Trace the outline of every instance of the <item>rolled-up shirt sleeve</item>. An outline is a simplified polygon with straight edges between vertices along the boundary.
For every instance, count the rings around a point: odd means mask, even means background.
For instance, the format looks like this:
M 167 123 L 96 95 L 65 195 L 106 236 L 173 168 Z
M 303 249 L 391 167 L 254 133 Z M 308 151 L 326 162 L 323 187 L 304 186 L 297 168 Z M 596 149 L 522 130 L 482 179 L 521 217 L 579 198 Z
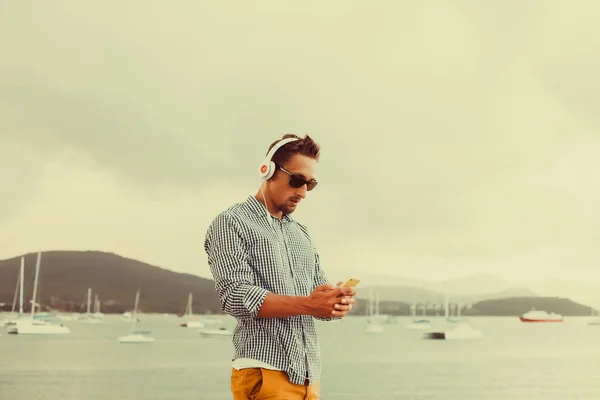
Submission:
M 238 319 L 256 318 L 269 291 L 255 285 L 254 274 L 248 260 L 249 256 L 244 239 L 234 219 L 223 212 L 215 218 L 207 230 L 204 246 L 208 257 L 208 263 L 215 282 L 215 289 L 219 298 L 222 311 Z

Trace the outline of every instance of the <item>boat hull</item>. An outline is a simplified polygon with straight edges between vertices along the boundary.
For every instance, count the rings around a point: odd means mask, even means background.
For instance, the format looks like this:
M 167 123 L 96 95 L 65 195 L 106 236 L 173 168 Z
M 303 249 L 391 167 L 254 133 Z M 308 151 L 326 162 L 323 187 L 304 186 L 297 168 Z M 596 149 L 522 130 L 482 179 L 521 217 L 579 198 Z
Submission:
M 132 335 L 123 336 L 119 338 L 119 342 L 122 343 L 152 343 L 156 340 L 154 338 L 138 334 L 130 334 Z
M 70 334 L 71 332 L 69 328 L 65 326 L 61 325 L 55 325 L 51 324 L 45 325 L 21 325 L 17 324 L 15 333 L 21 335 L 55 335 Z
M 199 335 L 203 337 L 221 337 L 226 338 L 231 337 L 233 336 L 233 332 L 223 329 L 202 329 L 198 330 Z
M 543 323 L 541 322 L 552 323 L 563 322 L 563 319 L 531 319 L 523 317 L 519 317 L 521 321 L 521 322 L 536 323 Z
M 423 334 L 423 338 L 425 339 L 436 340 L 445 340 L 446 338 L 445 332 L 428 332 Z

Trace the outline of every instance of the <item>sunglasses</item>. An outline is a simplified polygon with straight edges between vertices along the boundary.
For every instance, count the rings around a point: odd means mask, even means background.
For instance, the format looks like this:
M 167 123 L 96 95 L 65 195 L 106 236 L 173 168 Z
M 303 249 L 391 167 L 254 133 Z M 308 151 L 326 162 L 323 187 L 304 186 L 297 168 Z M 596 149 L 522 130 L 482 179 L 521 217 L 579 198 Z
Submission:
M 302 176 L 296 175 L 289 172 L 282 168 L 281 166 L 277 165 L 278 169 L 290 176 L 289 185 L 293 188 L 299 188 L 306 184 L 307 188 L 307 191 L 311 191 L 317 186 L 318 182 L 314 179 L 309 180 L 305 180 Z

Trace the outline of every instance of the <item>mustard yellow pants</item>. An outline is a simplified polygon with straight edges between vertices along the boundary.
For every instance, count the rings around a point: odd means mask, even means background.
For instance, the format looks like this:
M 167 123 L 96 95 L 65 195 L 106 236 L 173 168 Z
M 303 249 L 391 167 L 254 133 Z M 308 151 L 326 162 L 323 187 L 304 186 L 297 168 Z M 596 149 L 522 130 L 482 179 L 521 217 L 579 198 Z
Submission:
M 310 386 L 306 381 L 304 385 L 292 384 L 286 372 L 259 368 L 250 368 L 238 370 L 232 367 L 231 384 L 231 388 L 234 400 L 316 400 L 320 399 L 320 381 Z

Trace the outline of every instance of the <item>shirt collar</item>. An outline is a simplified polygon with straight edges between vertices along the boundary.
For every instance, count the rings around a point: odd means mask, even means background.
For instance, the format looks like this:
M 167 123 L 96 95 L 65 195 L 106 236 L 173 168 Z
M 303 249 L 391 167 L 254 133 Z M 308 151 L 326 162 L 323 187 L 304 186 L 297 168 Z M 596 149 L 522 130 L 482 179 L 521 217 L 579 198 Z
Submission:
M 245 203 L 248 208 L 255 213 L 261 215 L 265 215 L 267 212 L 264 205 L 253 195 L 249 195 Z M 283 214 L 282 222 L 290 222 L 294 220 L 287 214 Z M 275 218 L 277 217 L 273 217 L 269 212 L 269 216 Z

